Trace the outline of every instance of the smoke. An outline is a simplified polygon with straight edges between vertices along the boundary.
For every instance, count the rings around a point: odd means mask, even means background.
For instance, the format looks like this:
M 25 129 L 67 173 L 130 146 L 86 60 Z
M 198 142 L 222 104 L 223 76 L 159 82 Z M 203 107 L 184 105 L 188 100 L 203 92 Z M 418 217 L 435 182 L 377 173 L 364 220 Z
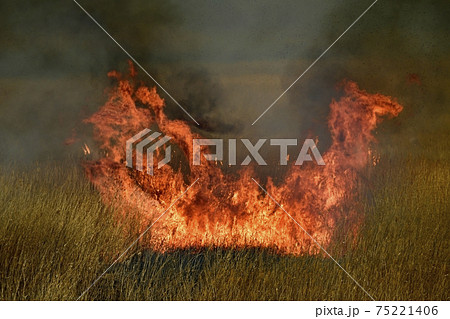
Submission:
M 445 1 L 380 1 L 345 34 L 315 66 L 252 127 L 253 121 L 373 2 L 352 0 L 343 2 L 286 1 L 281 5 L 275 1 L 244 2 L 235 0 L 226 2 L 182 1 L 100 1 L 79 1 L 119 43 L 183 105 L 201 125 L 197 128 L 207 136 L 262 138 L 319 136 L 319 149 L 325 150 L 329 141 L 327 123 L 330 101 L 340 96 L 335 86 L 344 78 L 357 82 L 362 89 L 396 97 L 406 109 L 399 118 L 382 127 L 387 136 L 400 136 L 414 144 L 422 140 L 425 132 L 441 131 L 448 135 L 449 69 L 449 9 Z M 114 69 L 126 72 L 128 56 L 71 1 L 46 1 L 1 2 L 0 41 L 2 48 L 0 55 L 0 136 L 1 162 L 59 158 L 81 153 L 81 140 L 90 143 L 89 132 L 79 124 L 106 100 L 105 91 L 111 84 L 105 73 Z M 195 125 L 171 100 L 159 90 L 167 105 L 166 111 L 170 117 L 183 119 Z M 63 142 L 75 132 L 80 139 L 78 143 L 66 147 Z M 140 79 L 150 86 L 154 83 L 141 71 Z
M 1 12 L 0 41 L 2 48 L 0 55 L 0 77 L 2 98 L 0 102 L 0 162 L 26 162 L 45 159 L 60 159 L 80 155 L 82 141 L 89 141 L 89 132 L 79 124 L 105 101 L 105 90 L 111 83 L 105 74 L 115 68 L 126 72 L 128 56 L 72 1 L 45 1 L 29 0 L 20 2 L 1 2 L 0 7 Z M 196 48 L 196 39 L 183 32 L 181 13 L 170 1 L 127 1 L 79 1 L 82 6 L 134 57 L 181 102 L 189 106 L 197 104 L 201 106 L 191 110 L 199 121 L 212 123 L 207 129 L 212 129 L 213 121 L 208 121 L 212 109 L 217 106 L 220 89 L 201 67 L 191 66 L 178 59 L 185 49 Z M 163 95 L 168 105 L 168 111 L 173 116 L 189 120 L 168 97 Z M 70 146 L 64 145 L 65 139 L 77 136 L 79 141 Z M 140 73 L 141 80 L 154 85 L 149 78 Z M 221 124 L 217 122 L 219 130 Z
M 438 135 L 448 134 L 449 114 L 447 106 L 450 96 L 448 76 L 449 65 L 447 56 L 450 48 L 450 24 L 448 18 L 450 8 L 445 1 L 380 1 L 354 25 L 289 93 L 289 104 L 285 112 L 299 118 L 301 127 L 304 132 L 312 131 L 319 135 L 323 141 L 328 141 L 326 120 L 330 100 L 340 95 L 336 85 L 343 79 L 350 79 L 357 82 L 361 87 L 370 92 L 378 92 L 395 97 L 406 108 L 398 119 L 384 125 L 380 131 L 387 133 L 379 137 L 385 139 L 384 144 L 390 144 L 404 151 L 416 147 L 425 147 L 425 135 L 431 131 Z M 306 60 L 311 61 L 327 48 L 373 1 L 347 1 L 333 11 L 323 29 L 323 35 L 309 52 Z M 308 62 L 292 62 L 284 78 L 284 85 L 289 85 L 293 80 L 292 69 L 303 70 Z M 396 143 L 391 141 L 397 137 Z M 298 60 L 304 60 L 303 56 Z

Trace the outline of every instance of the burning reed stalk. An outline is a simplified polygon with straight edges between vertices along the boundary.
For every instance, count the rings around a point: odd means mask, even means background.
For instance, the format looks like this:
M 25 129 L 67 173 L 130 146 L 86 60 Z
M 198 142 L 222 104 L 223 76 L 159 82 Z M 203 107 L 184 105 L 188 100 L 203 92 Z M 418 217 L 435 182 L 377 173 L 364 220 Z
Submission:
M 0 169 L 0 300 L 74 300 L 87 287 L 136 236 L 128 225 L 118 225 L 113 211 L 103 205 L 97 192 L 85 179 L 75 163 L 71 165 L 43 165 L 20 171 L 11 167 Z M 361 201 L 365 207 L 365 223 L 357 237 L 350 242 L 342 235 L 330 248 L 331 255 L 340 256 L 338 260 L 375 298 L 383 300 L 445 300 L 449 299 L 448 270 L 448 240 L 450 180 L 448 147 L 440 158 L 410 157 L 397 161 L 382 160 L 372 173 L 372 199 L 362 196 Z M 90 290 L 84 299 L 119 300 L 334 300 L 366 299 L 366 297 L 331 260 L 318 256 L 280 256 L 263 249 L 206 249 L 199 251 L 180 250 L 163 254 L 137 248 L 131 252 Z

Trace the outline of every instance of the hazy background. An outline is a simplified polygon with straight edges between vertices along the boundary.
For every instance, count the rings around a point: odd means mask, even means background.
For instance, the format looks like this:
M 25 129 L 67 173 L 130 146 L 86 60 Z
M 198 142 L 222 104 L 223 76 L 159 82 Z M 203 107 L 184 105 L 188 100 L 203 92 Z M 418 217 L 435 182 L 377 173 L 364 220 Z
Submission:
M 378 138 L 389 148 L 420 148 L 429 143 L 428 136 L 449 137 L 449 79 L 450 7 L 446 1 L 380 1 L 268 112 L 252 127 L 253 122 L 358 16 L 374 1 L 148 1 L 142 0 L 99 1 L 79 1 L 120 44 L 142 64 L 200 123 L 200 129 L 208 136 L 303 138 L 309 133 L 320 137 L 320 150 L 325 150 L 328 142 L 326 120 L 330 99 L 340 97 L 335 85 L 344 78 L 357 81 L 362 89 L 396 97 L 406 108 L 399 118 L 383 125 Z M 73 1 L 1 1 L 0 9 L 0 162 L 30 162 L 47 158 L 64 159 L 69 154 L 81 154 L 81 141 L 67 147 L 63 142 L 75 132 L 84 140 L 88 140 L 89 131 L 80 122 L 98 109 L 106 99 L 105 91 L 112 84 L 105 74 L 112 69 L 126 70 L 128 57 Z M 160 92 L 167 102 L 167 111 L 171 117 L 191 121 L 169 98 Z M 153 81 L 141 73 L 142 78 L 151 86 Z

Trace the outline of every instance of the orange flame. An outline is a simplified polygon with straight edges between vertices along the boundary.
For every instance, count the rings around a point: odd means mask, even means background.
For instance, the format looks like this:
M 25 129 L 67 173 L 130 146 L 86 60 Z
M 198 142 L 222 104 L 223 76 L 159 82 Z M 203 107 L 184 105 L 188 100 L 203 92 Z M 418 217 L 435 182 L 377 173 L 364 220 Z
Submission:
M 105 155 L 98 160 L 85 162 L 85 167 L 89 177 L 99 190 L 106 201 L 119 200 L 124 211 L 131 209 L 139 214 L 147 226 L 154 221 L 196 179 L 201 178 L 151 229 L 151 234 L 144 244 L 156 250 L 165 251 L 171 249 L 210 246 L 233 247 L 267 247 L 283 254 L 317 254 L 319 250 L 308 235 L 295 224 L 252 180 L 256 175 L 252 167 L 242 168 L 236 176 L 224 174 L 221 166 L 213 162 L 206 162 L 199 166 L 192 165 L 193 155 L 190 147 L 194 138 L 200 138 L 183 120 L 169 120 L 163 111 L 165 104 L 154 88 L 149 88 L 143 85 L 135 87 L 132 81 L 124 78 L 117 72 L 110 72 L 109 76 L 118 79 L 118 85 L 112 91 L 107 102 L 85 122 L 93 124 L 94 136 Z M 337 101 L 331 101 L 328 123 L 332 139 L 331 146 L 324 155 L 325 166 L 312 165 L 290 166 L 283 184 L 277 186 L 270 177 L 264 187 L 283 207 L 317 242 L 326 248 L 332 239 L 337 221 L 345 217 L 352 219 L 355 229 L 359 223 L 356 212 L 347 205 L 356 196 L 358 171 L 370 162 L 370 144 L 375 141 L 372 132 L 384 116 L 393 117 L 401 113 L 402 107 L 391 98 L 380 94 L 371 94 L 359 89 L 355 82 L 345 81 L 343 85 L 344 96 Z M 157 125 L 159 131 L 172 138 L 171 142 L 180 148 L 189 164 L 190 172 L 187 176 L 167 165 L 155 171 L 154 177 L 125 166 L 125 141 L 142 129 Z

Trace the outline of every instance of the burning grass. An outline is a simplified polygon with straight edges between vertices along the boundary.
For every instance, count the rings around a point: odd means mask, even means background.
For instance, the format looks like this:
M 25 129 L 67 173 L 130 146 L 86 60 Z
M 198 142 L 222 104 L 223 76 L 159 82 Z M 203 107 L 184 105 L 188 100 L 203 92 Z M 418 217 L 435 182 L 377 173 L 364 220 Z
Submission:
M 132 230 L 140 227 L 133 221 L 128 225 L 118 224 L 115 212 L 103 204 L 97 191 L 88 183 L 76 164 L 41 165 L 26 169 L 3 167 L 0 172 L 0 300 L 74 300 L 109 266 L 116 255 L 124 250 L 137 234 Z M 450 186 L 448 146 L 438 159 L 404 155 L 401 160 L 391 160 L 385 157 L 371 172 L 370 185 L 360 200 L 364 206 L 365 221 L 354 244 L 349 245 L 344 236 L 328 248 L 330 252 L 377 300 L 449 300 L 448 270 L 449 204 Z M 204 249 L 200 251 L 178 250 L 166 254 L 136 247 L 85 295 L 85 299 L 120 300 L 357 300 L 368 298 L 330 259 L 320 256 L 281 256 L 264 249 Z
M 160 213 L 180 196 L 195 179 L 201 179 L 185 195 L 170 208 L 166 217 L 154 225 L 151 237 L 146 240 L 147 247 L 162 252 L 178 249 L 218 246 L 227 248 L 262 247 L 284 254 L 304 255 L 321 253 L 312 240 L 327 248 L 336 234 L 336 226 L 345 219 L 349 230 L 356 233 L 361 223 L 360 209 L 352 206 L 358 194 L 357 185 L 360 171 L 373 159 L 371 145 L 375 140 L 373 132 L 384 119 L 398 116 L 403 108 L 394 98 L 377 93 L 369 93 L 359 88 L 355 82 L 344 81 L 340 84 L 342 96 L 337 100 L 330 101 L 330 111 L 328 122 L 332 143 L 323 156 L 325 165 L 316 165 L 310 162 L 303 166 L 290 165 L 280 184 L 275 184 L 269 175 L 265 186 L 268 194 L 282 202 L 283 207 L 308 233 L 302 232 L 269 196 L 265 196 L 252 178 L 258 179 L 256 165 L 243 166 L 235 175 L 225 174 L 222 167 L 213 162 L 205 162 L 201 165 L 193 165 L 194 153 L 191 147 L 193 140 L 201 137 L 183 120 L 170 120 L 164 111 L 165 104 L 154 88 L 150 88 L 143 83 L 137 82 L 133 66 L 130 62 L 130 75 L 126 76 L 114 71 L 108 74 L 117 82 L 110 92 L 106 103 L 85 121 L 93 126 L 93 135 L 101 154 L 97 159 L 84 162 L 88 177 L 99 190 L 105 202 L 110 203 L 112 199 L 121 204 L 117 209 L 135 211 L 146 225 L 157 219 Z M 144 128 L 155 127 L 166 136 L 171 138 L 170 142 L 180 149 L 189 168 L 188 174 L 167 165 L 160 168 L 152 176 L 123 164 L 126 160 L 131 165 L 132 157 L 126 159 L 125 149 L 126 141 Z M 145 151 L 136 149 L 135 158 L 146 158 Z M 207 147 L 203 146 L 204 152 L 209 152 Z

